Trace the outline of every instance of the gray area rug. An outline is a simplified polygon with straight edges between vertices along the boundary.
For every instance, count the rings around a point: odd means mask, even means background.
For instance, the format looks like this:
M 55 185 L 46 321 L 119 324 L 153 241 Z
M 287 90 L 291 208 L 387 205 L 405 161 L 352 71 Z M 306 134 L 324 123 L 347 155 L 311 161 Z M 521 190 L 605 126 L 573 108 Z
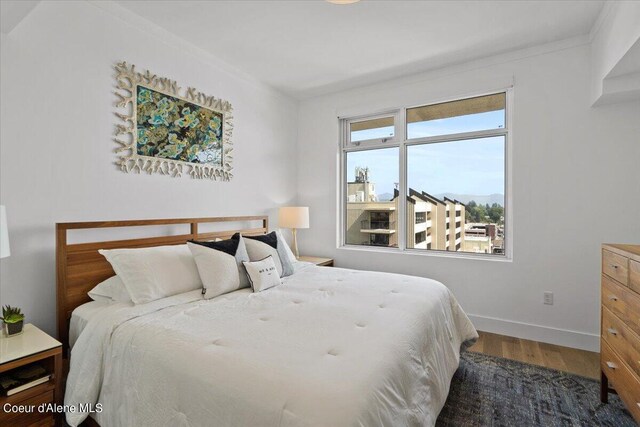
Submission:
M 633 427 L 637 425 L 616 394 L 609 393 L 609 404 L 601 404 L 599 397 L 599 382 L 588 378 L 538 366 L 472 352 L 463 352 L 459 368 L 452 379 L 451 389 L 445 405 L 437 421 L 437 427 L 488 426 L 519 426 L 592 426 Z

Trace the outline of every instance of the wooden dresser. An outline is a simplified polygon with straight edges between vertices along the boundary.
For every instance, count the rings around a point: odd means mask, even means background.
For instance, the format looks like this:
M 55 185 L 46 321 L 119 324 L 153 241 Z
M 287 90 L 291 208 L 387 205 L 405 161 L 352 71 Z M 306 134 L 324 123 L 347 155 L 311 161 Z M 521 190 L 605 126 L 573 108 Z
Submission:
M 604 244 L 602 248 L 601 305 L 601 400 L 606 404 L 610 385 L 624 402 L 636 421 L 640 423 L 640 245 Z

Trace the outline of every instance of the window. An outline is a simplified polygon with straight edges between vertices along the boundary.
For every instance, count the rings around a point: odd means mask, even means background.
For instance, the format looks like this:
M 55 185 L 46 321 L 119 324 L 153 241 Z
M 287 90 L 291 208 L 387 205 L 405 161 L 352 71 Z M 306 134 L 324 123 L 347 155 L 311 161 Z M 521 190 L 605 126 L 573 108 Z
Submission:
M 371 234 L 370 237 L 370 242 L 369 242 L 371 246 L 390 246 L 390 240 L 389 235 L 381 234 Z
M 407 138 L 410 139 L 442 135 L 454 134 L 494 129 L 505 128 L 505 116 L 506 94 L 500 93 L 492 95 L 484 96 L 449 102 L 418 107 L 407 109 Z
M 349 141 L 358 145 L 364 141 L 381 140 L 385 141 L 394 137 L 395 133 L 395 121 L 393 116 L 386 116 L 372 119 L 350 122 L 349 133 L 350 136 Z
M 346 195 L 345 240 L 346 244 L 355 245 L 382 246 L 398 247 L 397 210 L 398 204 L 399 148 L 387 148 L 356 151 L 346 153 L 346 168 L 347 174 L 345 186 Z
M 385 246 L 405 250 L 437 251 L 492 254 L 503 256 L 508 253 L 508 217 L 506 194 L 507 151 L 509 142 L 508 103 L 509 91 L 402 109 L 382 115 L 343 120 L 342 163 L 343 189 L 343 243 L 349 245 Z M 479 229 L 492 231 L 479 234 Z

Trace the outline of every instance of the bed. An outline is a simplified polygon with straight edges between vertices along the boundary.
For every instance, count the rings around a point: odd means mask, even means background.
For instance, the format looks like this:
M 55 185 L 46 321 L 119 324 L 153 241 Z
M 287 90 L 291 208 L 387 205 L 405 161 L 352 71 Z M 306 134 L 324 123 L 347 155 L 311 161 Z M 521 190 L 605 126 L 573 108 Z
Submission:
M 90 414 L 89 422 L 103 426 L 175 426 L 403 426 L 434 425 L 447 396 L 452 375 L 458 367 L 460 347 L 477 339 L 476 331 L 448 289 L 435 280 L 401 275 L 305 265 L 298 265 L 295 274 L 284 279 L 281 286 L 259 293 L 244 289 L 203 301 L 199 291 L 186 292 L 145 304 L 116 303 L 94 309 L 73 329 L 74 339 L 64 405 L 76 406 L 81 403 L 100 404 L 103 410 Z M 79 315 L 89 298 L 77 296 L 111 274 L 109 264 L 97 255 L 97 249 L 105 246 L 116 248 L 183 243 L 192 238 L 226 237 L 237 231 L 260 234 L 268 230 L 266 217 L 241 217 L 262 221 L 262 227 L 211 233 L 198 233 L 198 224 L 222 219 L 159 220 L 190 224 L 190 234 L 70 245 L 65 242 L 69 224 L 58 224 L 59 325 L 66 329 L 59 334 L 66 347 L 69 343 L 69 322 L 76 307 Z M 67 421 L 74 426 L 86 419 L 89 412 L 67 412 Z M 81 228 L 127 226 L 129 222 L 73 224 Z M 77 271 L 83 271 L 83 281 L 74 279 Z M 134 221 L 135 226 L 146 225 L 144 221 Z

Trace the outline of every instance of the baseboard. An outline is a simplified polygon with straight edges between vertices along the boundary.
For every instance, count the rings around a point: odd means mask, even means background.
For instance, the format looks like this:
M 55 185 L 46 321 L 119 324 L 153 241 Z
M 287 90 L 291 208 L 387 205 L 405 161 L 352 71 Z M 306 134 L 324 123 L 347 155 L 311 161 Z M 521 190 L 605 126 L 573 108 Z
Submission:
M 490 317 L 475 315 L 468 315 L 477 330 L 487 332 L 547 343 L 589 351 L 599 352 L 600 336 L 593 334 L 526 323 Z

